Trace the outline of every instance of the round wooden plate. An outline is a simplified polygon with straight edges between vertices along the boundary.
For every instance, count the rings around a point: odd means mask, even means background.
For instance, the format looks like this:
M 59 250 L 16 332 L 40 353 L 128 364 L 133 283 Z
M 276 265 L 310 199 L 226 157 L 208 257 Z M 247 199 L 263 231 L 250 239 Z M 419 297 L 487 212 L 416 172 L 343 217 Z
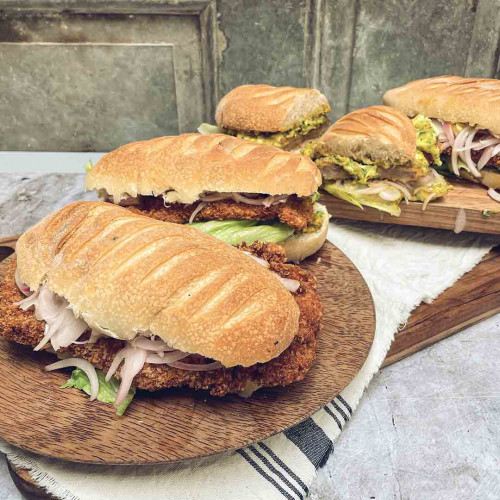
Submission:
M 58 389 L 68 379 L 68 373 L 57 372 L 45 373 L 41 368 L 54 360 L 49 353 L 36 353 L 30 348 L 4 341 L 0 342 L 0 438 L 25 450 L 68 461 L 98 464 L 146 464 L 170 462 L 204 456 L 240 448 L 273 435 L 305 419 L 336 396 L 355 377 L 367 356 L 372 343 L 375 329 L 374 307 L 369 290 L 359 272 L 346 256 L 329 242 L 320 251 L 302 264 L 318 278 L 318 290 L 325 306 L 316 361 L 304 380 L 287 387 L 260 390 L 247 400 L 234 395 L 216 399 L 204 392 L 185 389 L 169 389 L 155 393 L 139 392 L 123 417 L 117 417 L 112 406 L 90 401 L 78 391 Z M 2 263 L 0 269 L 1 277 L 6 266 Z

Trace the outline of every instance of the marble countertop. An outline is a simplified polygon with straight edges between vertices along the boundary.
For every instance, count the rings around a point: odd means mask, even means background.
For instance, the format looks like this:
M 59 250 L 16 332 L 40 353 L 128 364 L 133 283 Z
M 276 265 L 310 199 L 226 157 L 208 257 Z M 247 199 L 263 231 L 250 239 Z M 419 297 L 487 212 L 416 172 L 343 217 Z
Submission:
M 497 315 L 384 369 L 374 378 L 351 421 L 336 443 L 334 455 L 320 471 L 317 480 L 311 489 L 311 498 L 315 500 L 344 499 L 417 499 L 438 498 L 442 500 L 466 498 L 500 499 L 500 354 L 500 315 Z M 23 231 L 45 215 L 76 199 L 94 199 L 94 193 L 82 194 L 83 174 L 4 174 L 0 175 L 0 237 Z M 8 473 L 5 458 L 0 458 L 0 499 L 22 499 Z

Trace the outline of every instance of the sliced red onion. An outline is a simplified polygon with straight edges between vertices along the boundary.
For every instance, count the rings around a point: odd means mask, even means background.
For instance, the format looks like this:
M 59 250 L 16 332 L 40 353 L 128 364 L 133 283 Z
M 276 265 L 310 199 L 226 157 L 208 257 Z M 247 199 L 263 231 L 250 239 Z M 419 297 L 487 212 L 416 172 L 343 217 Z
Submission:
M 425 210 L 429 202 L 435 198 L 437 197 L 436 193 L 431 193 L 424 201 L 422 207 L 422 211 L 426 211 Z
M 206 203 L 205 202 L 201 202 L 194 210 L 191 215 L 188 222 L 190 224 L 192 224 L 196 216 L 206 205 Z
M 300 287 L 300 282 L 296 280 L 287 278 L 284 278 L 276 274 L 278 278 L 286 288 L 289 291 L 293 293 L 297 291 Z
M 241 195 L 243 194 L 237 193 L 233 193 L 233 197 L 235 201 L 240 202 L 241 202 L 252 205 L 260 206 L 264 204 L 262 199 L 254 199 Z
M 32 306 L 36 305 L 40 291 L 40 287 L 36 292 L 28 296 L 24 299 L 18 302 L 15 302 L 14 305 L 19 306 L 22 310 L 26 311 L 27 310 Z
M 87 330 L 88 326 L 84 321 L 79 318 L 75 317 L 72 310 L 67 309 L 65 315 L 65 319 L 50 339 L 52 347 L 56 351 L 63 347 L 67 347 L 75 341 Z
M 487 163 L 493 155 L 492 154 L 493 150 L 493 146 L 488 146 L 490 147 L 485 148 L 477 164 L 479 170 L 481 170 Z
M 15 280 L 16 284 L 22 293 L 26 296 L 30 295 L 31 291 L 29 287 L 25 284 L 20 281 L 18 269 L 16 266 L 15 275 Z
M 471 155 L 471 150 L 470 148 L 473 141 L 474 137 L 477 132 L 476 130 L 472 130 L 467 137 L 465 141 L 465 145 L 464 145 L 466 149 L 464 153 L 465 157 L 465 161 L 469 168 L 472 174 L 476 177 L 481 177 L 481 173 L 477 169 Z
M 476 151 L 482 150 L 488 146 L 498 144 L 500 143 L 500 139 L 497 138 L 493 136 L 493 137 L 482 138 L 477 141 L 478 142 L 473 142 L 469 145 L 466 145 L 458 151 L 464 151 L 468 149 L 468 148 L 472 149 Z
M 438 134 L 444 134 L 443 125 L 439 120 L 435 119 L 432 119 L 430 120 L 435 129 Z
M 277 195 L 273 196 L 270 196 L 262 200 L 262 204 L 267 208 L 275 204 L 280 203 L 285 203 L 288 197 L 288 195 Z
M 151 351 L 174 351 L 174 349 L 169 346 L 164 341 L 158 340 L 154 340 L 139 336 L 135 338 L 130 342 L 133 347 L 139 347 Z
M 489 196 L 493 199 L 498 202 L 500 202 L 500 193 L 498 193 L 495 189 L 491 188 L 489 188 L 487 192 Z
M 132 348 L 127 342 L 127 346 L 117 352 L 107 373 L 106 372 L 105 380 L 108 381 L 110 380 L 117 370 L 119 366 L 127 354 Z
M 297 291 L 300 287 L 300 282 L 296 280 L 281 277 L 278 273 L 272 272 L 282 283 L 287 289 L 289 291 L 293 293 Z M 249 252 L 245 251 L 243 252 L 248 255 L 261 265 L 267 268 L 269 267 L 269 262 L 256 256 Z
M 114 405 L 119 407 L 125 400 L 134 378 L 141 370 L 146 362 L 147 352 L 146 350 L 138 348 L 131 348 L 126 354 L 124 358 L 124 363 L 121 369 L 120 374 L 121 381 Z
M 258 263 L 264 267 L 269 268 L 270 265 L 268 261 L 264 259 L 260 258 L 256 256 L 250 252 L 246 251 L 243 251 L 243 253 L 247 255 L 253 259 Z
M 470 127 L 467 127 L 460 132 L 455 139 L 454 143 L 452 147 L 452 168 L 455 175 L 459 177 L 458 155 L 462 156 L 462 154 L 457 151 L 462 147 L 467 136 L 469 132 Z
M 51 371 L 67 367 L 75 367 L 79 368 L 86 373 L 90 383 L 91 389 L 90 401 L 95 400 L 98 394 L 99 388 L 99 383 L 96 371 L 92 364 L 88 361 L 78 358 L 68 358 L 54 363 L 49 365 L 44 368 L 45 371 Z
M 225 367 L 218 361 L 206 364 L 196 364 L 186 363 L 179 361 L 175 361 L 177 362 L 170 363 L 170 366 L 183 370 L 190 371 L 199 371 L 197 372 L 214 370 L 219 369 Z
M 181 351 L 173 351 L 175 352 L 168 353 L 161 356 L 155 353 L 148 353 L 146 358 L 146 362 L 154 364 L 167 364 L 171 365 L 172 363 L 182 359 L 190 355 L 189 354 Z
M 451 123 L 447 122 L 443 122 L 443 130 L 446 137 L 451 146 L 453 146 L 455 141 L 455 138 Z
M 455 234 L 457 234 L 461 232 L 465 229 L 466 225 L 466 214 L 465 209 L 461 208 L 460 208 L 457 213 L 454 229 Z
M 228 199 L 232 199 L 233 197 L 231 193 L 213 193 L 215 194 L 200 195 L 200 200 L 207 202 L 211 202 L 220 201 Z

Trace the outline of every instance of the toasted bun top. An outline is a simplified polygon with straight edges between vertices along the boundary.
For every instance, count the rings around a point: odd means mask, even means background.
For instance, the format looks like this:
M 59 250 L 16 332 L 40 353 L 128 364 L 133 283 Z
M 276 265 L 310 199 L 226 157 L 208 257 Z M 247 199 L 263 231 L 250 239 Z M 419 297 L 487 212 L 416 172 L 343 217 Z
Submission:
M 105 155 L 87 174 L 86 189 L 105 189 L 109 195 L 117 197 L 126 194 L 133 197 L 140 195 L 159 195 L 171 190 L 176 191 L 168 197 L 171 202 L 193 203 L 206 191 L 224 192 L 263 193 L 272 195 L 293 194 L 300 196 L 309 196 L 316 192 L 321 182 L 321 175 L 315 164 L 303 155 L 286 152 L 272 146 L 265 146 L 222 134 L 205 135 L 195 134 L 186 134 L 178 136 L 163 137 L 125 145 Z
M 467 123 L 475 128 L 488 129 L 495 134 L 500 134 L 500 80 L 481 78 L 464 78 L 457 76 L 443 76 L 419 80 L 411 82 L 401 87 L 387 91 L 383 98 L 385 104 L 399 109 L 407 115 L 412 117 L 420 113 L 428 117 L 454 123 Z
M 193 228 L 163 222 L 139 215 L 109 203 L 89 202 L 75 202 L 48 216 L 21 236 L 16 247 L 19 276 L 32 290 L 37 290 L 42 283 L 69 302 L 75 313 L 80 316 L 93 328 L 104 331 L 110 336 L 126 340 L 142 333 L 157 335 L 174 348 L 218 360 L 225 366 L 248 365 L 273 359 L 289 346 L 298 329 L 299 309 L 293 297 L 273 274 L 241 251 Z
M 356 160 L 368 159 L 374 161 L 388 161 L 392 164 L 399 165 L 404 165 L 414 161 L 416 150 L 416 133 L 411 120 L 398 110 L 384 106 L 372 106 L 367 108 L 360 109 L 350 113 L 341 118 L 330 127 L 320 139 L 317 148 L 324 155 L 333 154 L 350 157 Z
M 296 126 L 305 119 L 309 117 L 330 112 L 330 107 L 326 97 L 322 93 L 314 89 L 289 87 L 277 87 L 261 84 L 256 85 L 245 85 L 237 87 L 224 96 L 217 106 L 215 118 L 218 126 L 231 129 L 264 132 L 275 132 L 288 130 Z

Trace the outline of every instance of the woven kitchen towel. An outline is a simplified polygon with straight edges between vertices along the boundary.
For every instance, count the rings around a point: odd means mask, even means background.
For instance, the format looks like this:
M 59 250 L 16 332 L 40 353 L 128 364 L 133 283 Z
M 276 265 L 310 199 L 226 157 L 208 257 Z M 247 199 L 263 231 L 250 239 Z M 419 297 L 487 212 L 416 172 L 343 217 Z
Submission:
M 360 372 L 350 385 L 327 406 L 302 423 L 265 441 L 232 453 L 170 465 L 132 467 L 78 465 L 44 458 L 15 449 L 2 442 L 0 447 L 13 463 L 29 468 L 33 477 L 51 493 L 65 499 L 157 498 L 168 499 L 300 499 L 305 497 L 318 469 L 325 463 L 333 450 L 333 443 L 347 422 L 374 373 L 379 369 L 399 325 L 405 322 L 413 308 L 423 301 L 429 302 L 477 264 L 495 242 L 491 237 L 467 234 L 456 235 L 445 231 L 336 221 L 330 224 L 329 240 L 346 253 L 362 273 L 374 297 L 377 319 L 375 339 L 370 353 Z

